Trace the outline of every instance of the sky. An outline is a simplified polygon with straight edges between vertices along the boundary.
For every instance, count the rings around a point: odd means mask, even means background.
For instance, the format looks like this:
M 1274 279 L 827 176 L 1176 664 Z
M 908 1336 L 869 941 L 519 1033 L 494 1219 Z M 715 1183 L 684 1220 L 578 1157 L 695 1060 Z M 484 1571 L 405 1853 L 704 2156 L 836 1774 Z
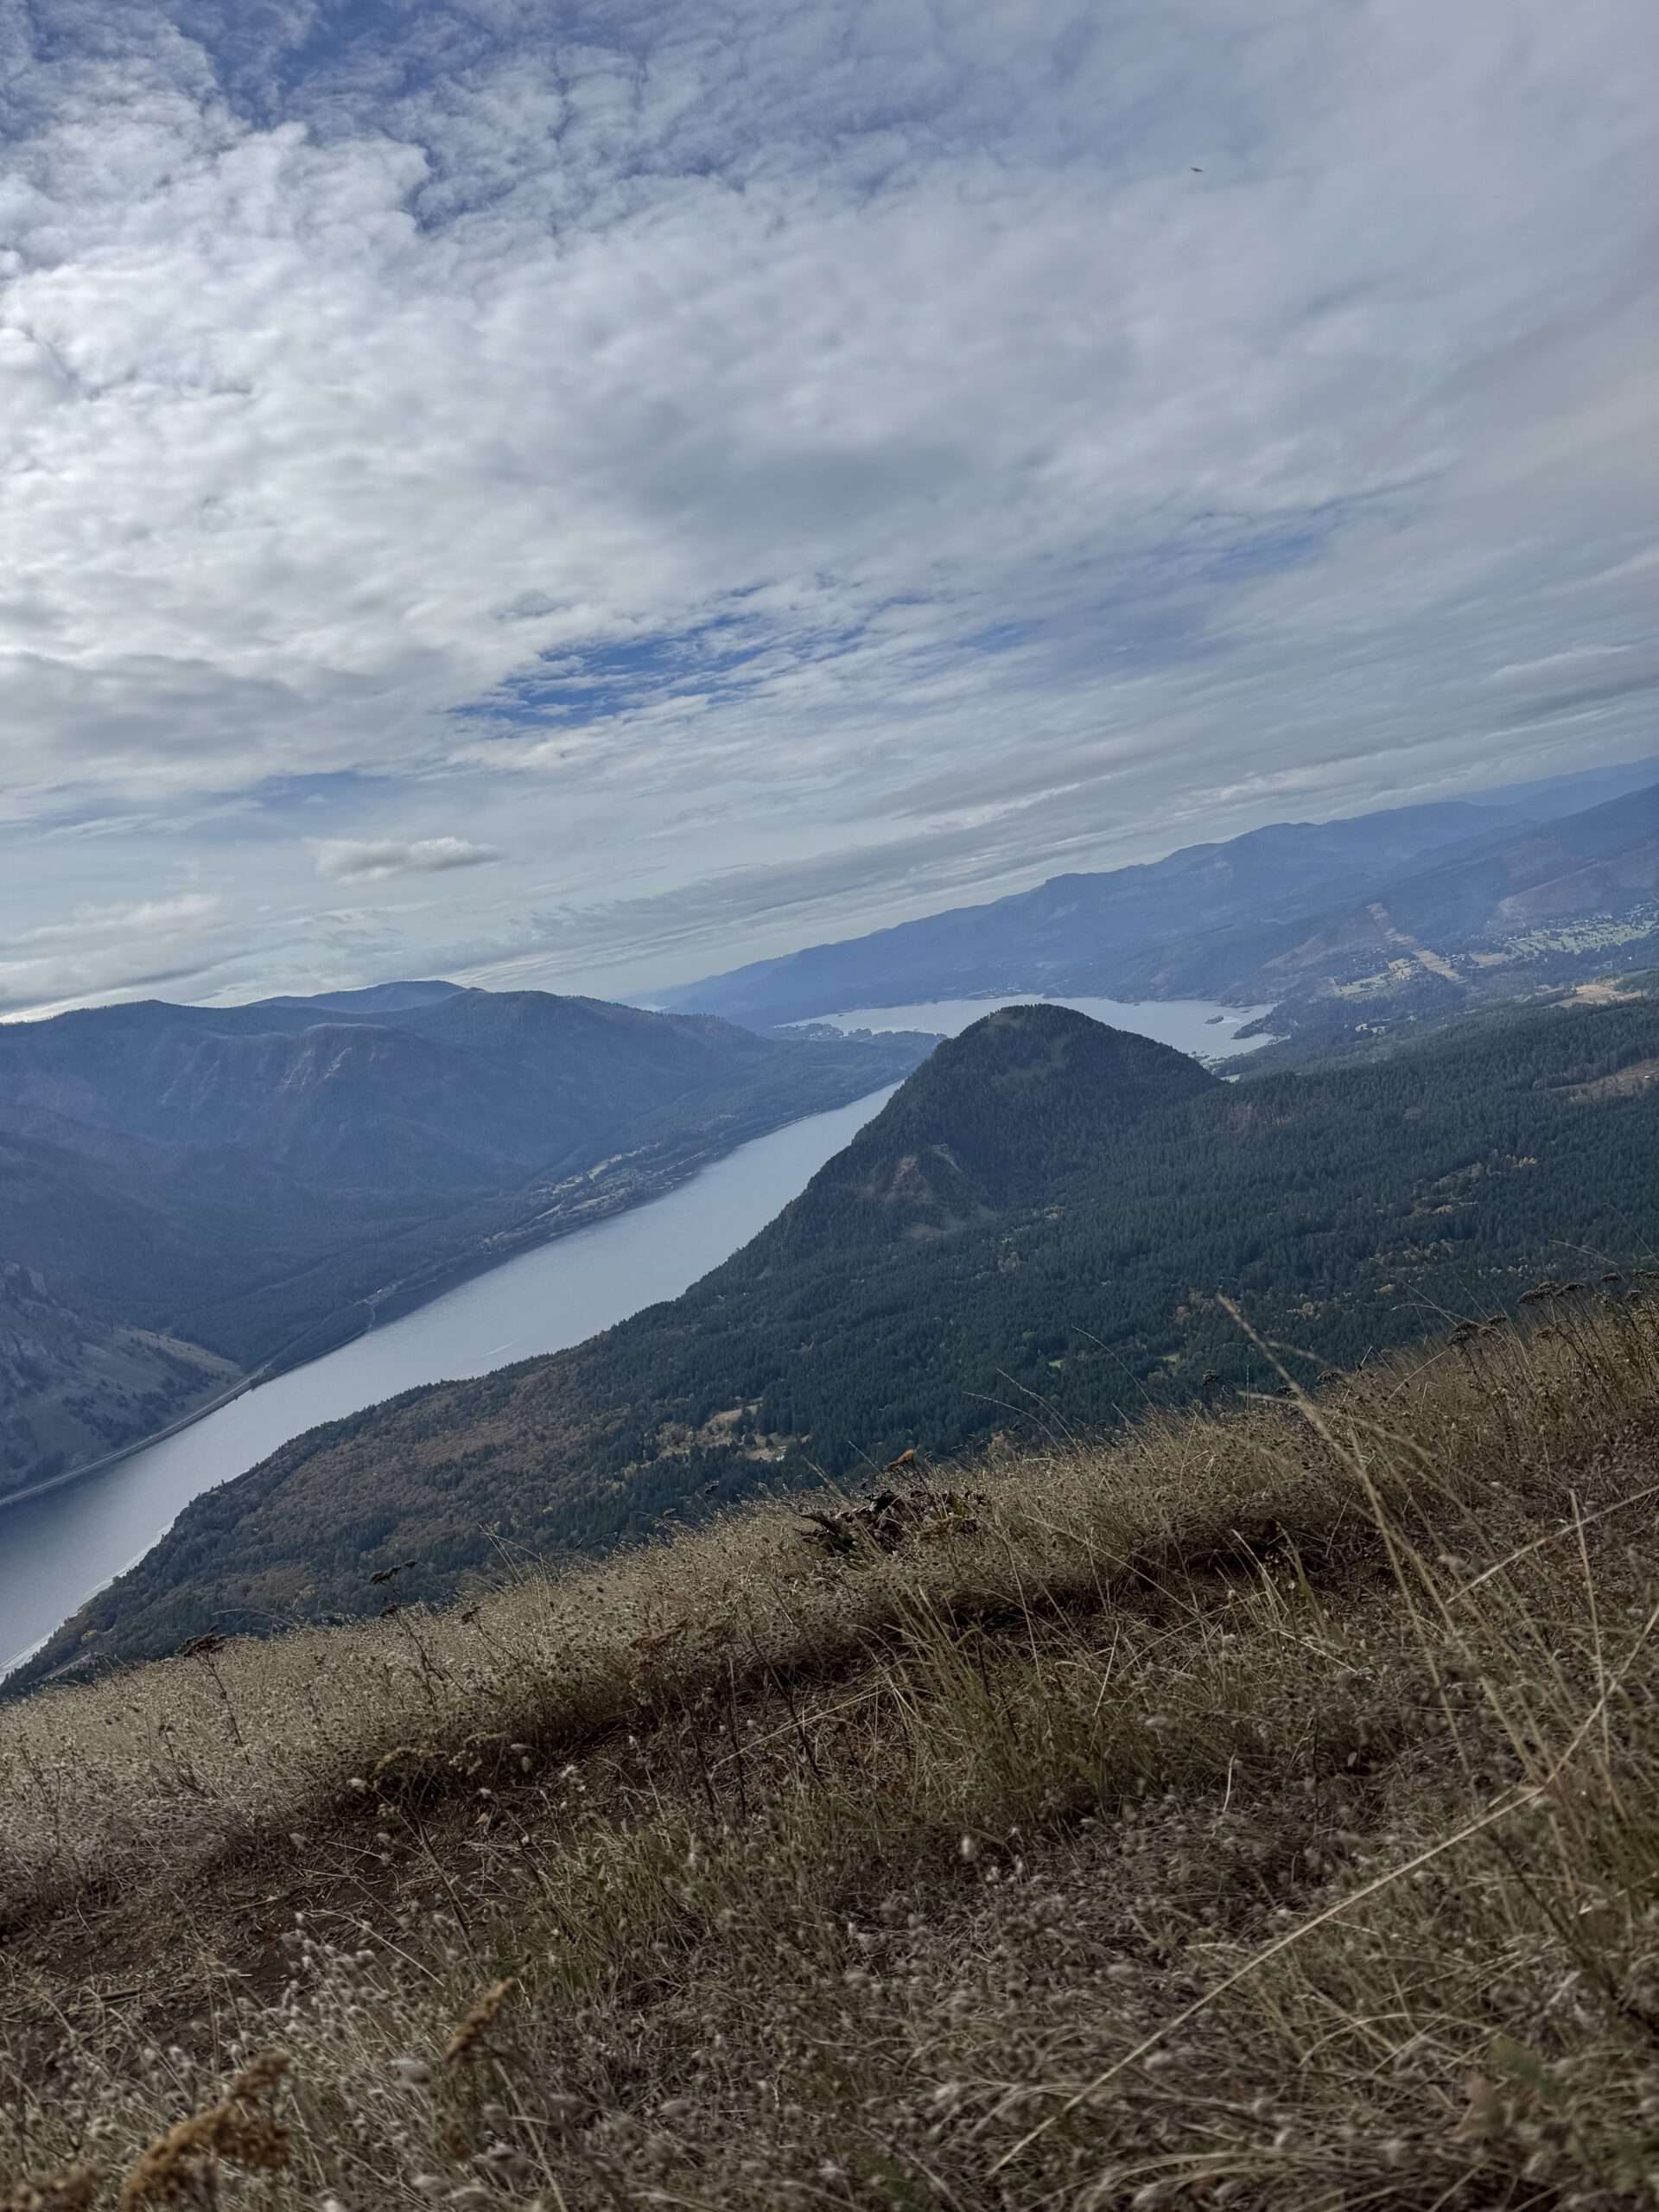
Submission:
M 1659 25 L 1647 0 L 0 0 L 0 1014 L 145 995 L 217 1002 L 416 976 L 639 997 L 740 962 L 1257 825 L 1444 795 L 1659 751 Z

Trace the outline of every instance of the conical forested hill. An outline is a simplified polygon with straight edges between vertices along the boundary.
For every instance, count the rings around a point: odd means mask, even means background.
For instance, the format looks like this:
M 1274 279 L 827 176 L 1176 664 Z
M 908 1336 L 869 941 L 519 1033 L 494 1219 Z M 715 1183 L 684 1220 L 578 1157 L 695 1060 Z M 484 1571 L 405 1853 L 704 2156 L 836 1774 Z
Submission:
M 1218 1086 L 1218 1080 L 1189 1056 L 1149 1039 L 1112 1028 L 1062 1006 L 1028 1003 L 1001 1008 L 944 1044 L 904 1083 L 883 1111 L 816 1175 L 806 1189 L 747 1250 L 749 1261 L 779 1265 L 848 1244 L 947 1235 L 1005 1211 L 1039 1203 L 1079 1167 L 1107 1165 L 1114 1139 L 1148 1112 L 1183 1103 Z

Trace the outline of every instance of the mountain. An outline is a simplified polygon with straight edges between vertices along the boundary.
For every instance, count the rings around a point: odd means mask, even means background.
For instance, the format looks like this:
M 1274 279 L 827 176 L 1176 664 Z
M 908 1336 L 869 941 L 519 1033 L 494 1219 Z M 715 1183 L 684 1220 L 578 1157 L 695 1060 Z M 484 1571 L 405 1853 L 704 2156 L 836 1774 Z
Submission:
M 1317 912 L 1258 921 L 1177 941 L 1134 969 L 1134 981 L 1150 992 L 1216 991 L 1289 1001 L 1303 1011 L 1318 1000 L 1399 1000 L 1414 986 L 1459 1004 L 1497 988 L 1510 990 L 1551 971 L 1622 962 L 1659 925 L 1659 784 L 1553 823 L 1481 839 Z
M 144 1002 L 0 1027 L 0 1125 L 80 1144 L 92 1130 L 163 1143 L 176 1152 L 240 1151 L 310 1184 L 429 1184 L 484 1190 L 608 1136 L 630 1121 L 690 1094 L 782 1065 L 771 1042 L 709 1019 L 664 1019 L 619 1005 L 532 993 L 463 991 L 378 1019 L 347 1018 L 288 1001 L 224 1011 Z
M 1055 878 L 1032 891 L 750 965 L 664 995 L 669 1010 L 706 1010 L 766 1028 L 854 1008 L 1003 993 L 1218 995 L 1245 1004 L 1304 988 L 1319 963 L 1281 974 L 1272 963 L 1354 912 L 1427 868 L 1451 872 L 1506 840 L 1524 842 L 1534 830 L 1652 781 L 1659 761 L 1492 791 L 1484 803 L 1455 802 L 1376 812 L 1341 822 L 1274 824 L 1230 841 L 1187 848 L 1145 866 Z M 1586 877 L 1577 887 L 1581 913 L 1601 887 Z
M 260 1003 L 267 1007 L 306 1007 L 313 1010 L 372 1017 L 407 1011 L 436 1002 L 464 988 L 442 980 L 408 980 L 308 996 L 280 996 Z
M 1622 915 L 1659 897 L 1659 785 L 1654 785 L 1549 824 L 1466 852 L 1455 865 L 1442 864 L 1414 874 L 1386 895 L 1385 906 L 1391 926 L 1416 938 L 1497 945 L 1532 931 L 1598 913 Z
M 1231 1389 L 1274 1389 L 1279 1378 L 1217 1296 L 1224 1293 L 1310 1373 L 1510 1304 L 1545 1275 L 1582 1280 L 1645 1262 L 1659 1240 L 1659 1000 L 1486 1014 L 1378 1061 L 1235 1083 L 1059 1007 L 1012 1009 L 977 1023 L 913 1074 L 880 1116 L 752 1243 L 686 1293 L 572 1349 L 474 1381 L 424 1389 L 296 1440 L 250 1473 L 194 1501 L 158 1548 L 60 1633 L 24 1680 L 78 1657 L 122 1660 L 169 1650 L 188 1636 L 379 1611 L 386 1600 L 372 1575 L 399 1567 L 398 1599 L 443 1600 L 499 1573 L 501 1560 L 606 1549 L 766 1490 L 857 1479 L 911 1446 L 933 1455 L 973 1452 L 1000 1431 L 1068 1436 Z
M 1130 963 L 1206 928 L 1290 902 L 1328 901 L 1357 880 L 1385 876 L 1424 853 L 1520 824 L 1524 817 L 1459 803 L 1403 810 L 1330 824 L 1274 824 L 1228 842 L 1185 848 L 1159 861 L 1101 874 L 1069 874 L 985 906 L 957 909 L 859 938 L 749 965 L 662 995 L 669 1011 L 705 1010 L 764 1027 L 849 1009 L 999 992 L 1110 992 Z
M 936 1237 L 1020 1206 L 1039 1205 L 1067 1177 L 1108 1161 L 1114 1141 L 1143 1116 L 1217 1088 L 1217 1079 L 1185 1053 L 1049 1005 L 1020 1005 L 1000 1010 L 938 1047 L 880 1112 L 748 1248 L 753 1263 L 766 1267 L 792 1263 L 827 1249 Z
M 30 1471 L 37 1480 L 51 1480 L 73 1465 L 94 1460 L 124 1441 L 135 1427 L 156 1432 L 209 1404 L 239 1379 L 232 1363 L 173 1338 L 111 1321 L 64 1304 L 39 1274 L 13 1262 L 0 1263 L 0 1449 L 6 1465 Z
M 401 985 L 318 1004 L 291 999 L 222 1010 L 144 1002 L 0 1027 L 0 1256 L 29 1271 L 59 1320 L 36 1382 L 16 1376 L 0 1437 L 0 1497 L 144 1436 L 245 1371 L 307 1355 L 364 1327 L 376 1310 L 455 1271 L 664 1188 L 706 1159 L 781 1122 L 863 1096 L 908 1071 L 931 1039 L 768 1040 L 709 1017 L 665 1017 L 599 1001 Z

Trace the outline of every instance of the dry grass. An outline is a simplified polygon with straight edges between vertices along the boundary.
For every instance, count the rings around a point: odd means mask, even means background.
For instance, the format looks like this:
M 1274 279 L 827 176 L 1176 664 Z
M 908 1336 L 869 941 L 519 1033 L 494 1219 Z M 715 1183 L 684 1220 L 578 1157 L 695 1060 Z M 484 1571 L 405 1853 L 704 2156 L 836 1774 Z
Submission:
M 1614 2206 L 1659 2195 L 1659 1321 L 1645 1306 L 1576 1299 L 1315 1397 L 996 1463 L 969 1478 L 982 1502 L 883 1551 L 826 1558 L 787 1512 L 766 1511 L 554 1585 L 524 1583 L 476 1608 L 204 1653 L 0 1713 L 6 1941 L 0 2191 L 130 2190 L 148 2154 L 235 2101 L 217 2085 L 280 2051 L 283 2164 L 257 2169 L 208 2149 L 178 2189 L 232 2206 L 679 2206 L 1112 2207 L 1209 2202 L 1267 2208 Z

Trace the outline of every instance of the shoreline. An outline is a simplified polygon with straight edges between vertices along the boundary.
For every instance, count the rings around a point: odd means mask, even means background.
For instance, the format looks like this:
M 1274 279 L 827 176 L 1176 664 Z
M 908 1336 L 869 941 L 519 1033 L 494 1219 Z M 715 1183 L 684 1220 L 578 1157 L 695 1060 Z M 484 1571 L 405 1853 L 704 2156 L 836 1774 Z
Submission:
M 187 1414 L 97 1459 L 0 1497 L 0 1513 L 111 1470 L 139 1454 L 185 1432 L 262 1385 L 316 1363 L 369 1335 L 379 1320 L 400 1320 L 465 1284 L 536 1249 L 651 1203 L 683 1185 L 704 1168 L 743 1149 L 745 1146 L 826 1112 L 837 1112 L 893 1086 L 880 1083 L 867 1092 L 762 1128 L 745 1130 L 729 1141 L 652 1170 L 652 1186 L 594 1193 L 562 1218 L 532 1220 L 514 1230 L 499 1232 L 504 1249 L 457 1259 L 429 1277 L 416 1273 L 315 1320 L 235 1384 Z M 367 1310 L 365 1325 L 302 1359 L 289 1359 L 290 1350 L 354 1308 Z
M 188 1413 L 118 1449 L 24 1489 L 0 1495 L 0 1513 L 10 1506 L 22 1504 L 110 1469 L 155 1445 L 166 1441 L 230 1404 L 251 1389 L 262 1376 L 245 1376 L 231 1388 Z
M 675 1200 L 703 1173 L 731 1173 L 731 1162 L 764 1136 L 777 1143 L 802 1128 L 852 1113 L 855 1120 L 868 1117 L 898 1086 L 899 1078 L 889 1078 L 830 1106 L 819 1106 L 762 1129 L 729 1135 L 727 1141 L 702 1147 L 695 1158 L 682 1154 L 657 1166 L 646 1188 L 644 1177 L 631 1173 L 628 1190 L 613 1189 L 596 1205 L 590 1198 L 580 1210 L 537 1224 L 539 1232 L 532 1238 L 518 1234 L 510 1250 L 497 1252 L 483 1263 L 474 1253 L 465 1264 L 449 1270 L 442 1281 L 422 1281 L 416 1290 L 404 1287 L 397 1316 L 433 1304 L 449 1290 L 463 1288 L 467 1281 L 494 1274 L 506 1261 L 517 1259 L 539 1264 L 538 1256 L 569 1240 L 578 1229 L 603 1229 L 642 1209 L 652 1199 Z M 44 1608 L 36 1612 L 20 1581 L 17 1592 L 21 1610 L 15 1618 L 18 1649 L 0 1656 L 0 1702 L 26 1693 L 21 1678 L 38 1663 L 41 1649 L 79 1616 L 84 1608 L 135 1565 L 166 1532 L 157 1525 L 143 1541 L 136 1541 L 130 1556 L 104 1560 L 65 1557 L 61 1616 L 54 1611 L 51 1626 L 35 1637 L 28 1633 L 30 1619 L 45 1618 Z M 263 1422 L 255 1415 L 255 1427 L 272 1429 L 272 1440 L 250 1456 L 215 1452 L 212 1445 L 188 1446 L 199 1463 L 223 1459 L 227 1463 L 200 1484 L 193 1483 L 168 1522 L 200 1492 L 232 1482 L 295 1440 L 342 1416 L 340 1413 L 314 1414 L 288 1427 L 282 1420 Z M 275 1382 L 282 1378 L 270 1363 L 190 1414 L 167 1423 L 167 1439 L 188 1430 L 211 1413 L 222 1412 L 262 1382 Z M 363 1389 L 351 1409 L 355 1414 L 390 1397 L 413 1395 L 454 1377 L 429 1366 L 419 1379 L 402 1387 Z M 376 1319 L 389 1319 L 388 1308 L 401 1286 L 385 1285 L 371 1301 L 359 1301 L 354 1311 L 370 1325 L 330 1350 L 349 1351 L 360 1337 L 368 1337 Z M 118 1453 L 100 1455 L 105 1470 L 141 1455 L 152 1444 L 164 1444 L 166 1439 L 158 1434 L 138 1440 Z M 611 1325 L 653 1300 L 648 1285 L 643 1294 L 613 1319 L 587 1319 L 582 1337 Z M 33 1492 L 56 1491 L 94 1471 L 90 1465 L 30 1486 Z M 704 1267 L 718 1265 L 731 1249 L 732 1232 L 723 1207 L 718 1217 L 722 1227 L 718 1255 L 711 1249 Z M 58 1516 L 84 1512 L 84 1507 L 49 1504 L 42 1510 Z M 283 1368 L 281 1373 L 299 1374 L 317 1363 L 308 1358 Z M 477 1369 L 480 1374 L 516 1363 L 497 1357 Z M 112 1508 L 123 1493 L 118 1474 L 114 1489 L 105 1494 Z M 27 1688 L 35 1688 L 51 1677 L 48 1673 L 30 1680 Z M 148 1477 L 143 1469 L 129 1480 L 143 1484 Z M 563 1343 L 575 1344 L 582 1339 L 574 1332 Z M 574 1312 L 569 1318 L 580 1322 L 582 1314 Z M 738 1239 L 744 1242 L 745 1231 L 739 1226 Z M 96 1526 L 99 1516 L 95 1510 L 91 1525 Z M 79 1585 L 71 1596 L 69 1584 Z M 790 1156 L 800 1149 L 797 1140 Z

